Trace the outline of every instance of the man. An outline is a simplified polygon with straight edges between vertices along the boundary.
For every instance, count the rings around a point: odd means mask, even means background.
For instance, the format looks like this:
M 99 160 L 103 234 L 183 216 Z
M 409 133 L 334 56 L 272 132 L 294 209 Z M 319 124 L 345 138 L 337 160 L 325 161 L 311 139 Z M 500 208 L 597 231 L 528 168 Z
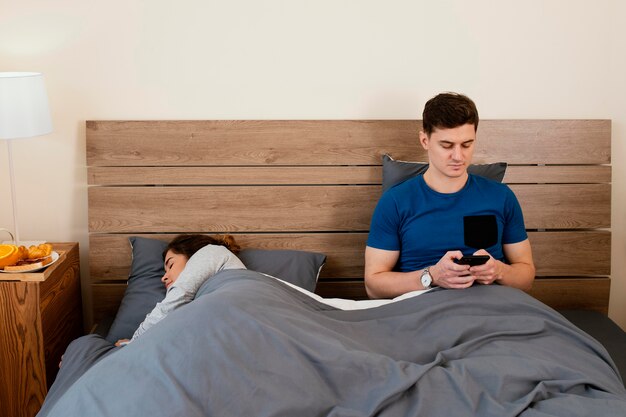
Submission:
M 395 186 L 383 194 L 373 214 L 365 255 L 365 282 L 368 295 L 372 298 L 392 298 L 411 291 L 427 289 L 433 286 L 457 289 L 467 288 L 476 283 L 487 285 L 497 283 L 526 290 L 531 288 L 535 272 L 530 244 L 525 230 L 521 208 L 514 194 L 506 185 L 467 173 L 473 155 L 479 118 L 474 102 L 463 94 L 445 93 L 436 96 L 426 103 L 423 113 L 423 130 L 419 132 L 419 141 L 428 154 L 429 166 L 425 173 Z M 488 261 L 482 265 L 472 266 L 454 263 L 464 255 L 488 255 Z M 468 246 L 479 241 L 484 247 Z

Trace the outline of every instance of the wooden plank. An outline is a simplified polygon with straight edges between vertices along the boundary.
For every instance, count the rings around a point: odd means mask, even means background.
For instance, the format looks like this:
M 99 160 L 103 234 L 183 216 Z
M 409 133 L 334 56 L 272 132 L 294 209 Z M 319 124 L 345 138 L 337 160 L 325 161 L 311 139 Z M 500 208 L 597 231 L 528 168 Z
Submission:
M 380 195 L 380 187 L 368 186 L 343 187 L 339 186 L 305 186 L 225 187 L 93 187 L 89 189 L 89 231 L 94 232 L 120 232 L 124 233 L 143 232 L 223 232 L 252 231 L 261 232 L 284 231 L 364 231 L 369 229 L 370 216 Z
M 92 166 L 267 165 L 378 165 L 383 153 L 390 153 L 395 159 L 425 160 L 425 151 L 417 145 L 417 133 L 422 126 L 419 120 L 353 120 L 223 121 L 87 121 L 87 164 Z M 475 163 L 502 161 L 512 164 L 610 164 L 611 120 L 482 120 L 478 131 Z
M 611 275 L 611 233 L 607 231 L 578 231 L 576 232 L 533 232 L 529 234 L 537 276 L 559 276 L 576 274 L 582 276 L 592 276 Z
M 41 319 L 45 350 L 46 377 L 48 388 L 52 385 L 59 369 L 58 365 L 69 341 L 73 340 L 83 334 L 83 314 L 81 294 L 79 263 L 79 246 L 75 243 L 68 243 L 64 244 L 53 244 L 55 248 L 65 247 L 65 261 L 58 260 L 58 266 L 62 266 L 63 270 L 57 268 L 54 273 L 60 275 L 58 279 L 47 279 L 41 284 L 40 291 Z
M 286 186 L 194 187 L 90 187 L 89 192 L 89 232 L 141 233 L 146 232 L 275 232 L 298 231 L 368 231 L 372 213 L 381 193 L 380 186 Z M 575 229 L 604 228 L 610 226 L 610 184 L 585 184 L 581 185 L 560 184 L 556 185 L 511 185 L 522 206 L 527 229 Z M 242 202 L 241 195 L 248 197 Z
M 570 276 L 574 270 L 580 276 L 610 275 L 610 231 L 566 231 L 564 232 L 530 232 L 529 235 L 538 276 Z M 320 278 L 362 278 L 364 273 L 364 251 L 368 233 L 330 233 L 280 234 L 234 234 L 236 240 L 245 248 L 308 250 L 327 254 L 327 262 L 322 271 Z M 89 259 L 91 281 L 126 280 L 130 271 L 131 261 L 131 250 L 128 241 L 129 234 L 104 234 L 90 236 L 90 252 Z M 140 235 L 140 236 L 168 241 L 176 235 L 172 234 Z
M 0 390 L 0 411 L 12 416 L 33 416 L 38 412 L 46 396 L 46 370 L 44 360 L 44 343 L 39 312 L 40 295 L 38 282 L 18 282 L 0 281 L 0 304 L 1 316 L 4 320 L 0 328 L 0 372 L 3 386 Z M 28 330 L 24 329 L 29 326 Z
M 581 229 L 604 228 L 610 227 L 611 215 L 611 184 L 583 184 L 579 185 L 565 184 L 555 184 L 551 185 L 511 185 L 510 187 L 516 195 L 524 213 L 526 229 Z
M 610 278 L 575 278 L 541 279 L 535 280 L 533 287 L 529 294 L 553 308 L 558 310 L 573 309 L 590 310 L 597 311 L 606 315 L 608 314 L 608 308 L 610 288 Z
M 125 290 L 127 286 L 124 282 L 123 284 L 117 283 L 97 283 L 91 285 L 92 297 L 92 302 L 93 322 L 97 324 L 99 322 L 104 318 L 110 317 L 114 317 L 119 307 Z
M 307 166 L 297 167 L 271 166 L 241 167 L 89 167 L 88 172 L 89 185 L 312 185 L 363 184 L 381 184 L 382 170 L 381 166 L 333 166 L 313 167 Z
M 319 295 L 325 298 L 344 298 L 358 300 L 368 299 L 363 280 L 343 280 L 339 281 L 335 280 L 322 280 L 320 279 L 317 284 L 315 292 Z
M 89 234 L 89 251 L 88 255 L 89 275 L 91 282 L 101 281 L 120 280 L 127 281 L 130 272 L 132 261 L 132 249 L 128 240 L 131 234 L 126 235 L 116 234 Z M 137 235 L 140 236 L 168 241 L 175 235 Z
M 87 121 L 87 155 L 88 165 L 159 165 L 309 165 L 367 165 L 380 162 L 379 144 L 390 143 L 403 155 L 409 155 L 415 150 L 418 125 L 416 121 L 401 120 L 397 121 L 338 120 L 332 121 L 281 121 L 273 120 L 249 121 Z
M 504 177 L 503 182 L 509 184 L 522 184 L 533 183 L 556 184 L 560 183 L 569 184 L 611 183 L 611 166 L 605 165 L 573 166 L 564 166 L 558 165 L 556 166 L 508 166 Z
M 339 184 L 378 185 L 382 183 L 382 166 L 317 166 L 287 167 L 283 166 L 205 167 L 99 167 L 88 167 L 88 181 L 90 185 L 335 185 Z M 611 183 L 611 166 L 508 166 L 503 182 L 511 184 L 546 183 Z
M 474 155 L 475 163 L 484 162 L 504 161 L 510 164 L 609 164 L 611 155 L 610 149 L 611 141 L 611 120 L 499 120 L 480 122 L 477 138 L 477 148 Z

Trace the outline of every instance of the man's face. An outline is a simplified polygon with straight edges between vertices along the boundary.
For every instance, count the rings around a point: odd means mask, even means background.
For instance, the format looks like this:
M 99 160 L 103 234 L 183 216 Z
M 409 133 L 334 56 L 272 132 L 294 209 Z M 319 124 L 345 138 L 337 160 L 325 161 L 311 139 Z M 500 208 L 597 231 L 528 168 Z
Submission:
M 466 124 L 461 126 L 449 129 L 434 129 L 429 138 L 424 132 L 420 132 L 420 142 L 427 151 L 429 156 L 430 168 L 434 169 L 434 174 L 442 175 L 449 178 L 458 178 L 464 176 L 472 159 L 476 137 L 475 129 L 473 124 Z

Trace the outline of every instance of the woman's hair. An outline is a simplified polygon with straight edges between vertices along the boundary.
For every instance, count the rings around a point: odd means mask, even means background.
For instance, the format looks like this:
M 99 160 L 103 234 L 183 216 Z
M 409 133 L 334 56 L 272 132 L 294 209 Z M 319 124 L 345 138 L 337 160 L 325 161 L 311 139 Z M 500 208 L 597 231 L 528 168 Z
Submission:
M 235 254 L 236 254 L 240 251 L 240 247 L 236 242 L 233 236 L 229 235 L 220 235 L 212 236 L 197 234 L 184 234 L 176 237 L 168 244 L 163 253 L 163 258 L 170 250 L 174 253 L 186 256 L 188 259 L 200 249 L 208 245 L 220 245 L 225 247 Z
M 455 128 L 467 124 L 473 124 L 476 132 L 479 121 L 478 111 L 473 101 L 465 95 L 456 93 L 441 93 L 429 100 L 425 105 L 422 116 L 423 130 L 426 135 L 430 136 L 434 129 L 446 129 Z

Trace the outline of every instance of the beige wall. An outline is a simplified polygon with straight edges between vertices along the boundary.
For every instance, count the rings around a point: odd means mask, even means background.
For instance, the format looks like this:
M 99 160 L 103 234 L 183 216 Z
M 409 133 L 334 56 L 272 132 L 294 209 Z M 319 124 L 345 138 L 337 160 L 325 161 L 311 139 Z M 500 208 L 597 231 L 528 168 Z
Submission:
M 482 118 L 609 118 L 613 120 L 613 280 L 610 316 L 626 329 L 626 221 L 624 217 L 626 202 L 626 125 L 625 72 L 626 28 L 623 24 L 626 8 L 620 0 L 590 2 L 581 0 L 477 1 L 396 1 L 332 0 L 304 1 L 252 0 L 208 1 L 84 1 L 0 0 L 0 71 L 40 71 L 45 73 L 55 129 L 51 135 L 14 142 L 20 228 L 23 239 L 74 240 L 81 242 L 84 280 L 86 276 L 87 216 L 84 121 L 88 119 L 275 119 L 418 118 L 424 102 L 439 91 L 450 90 L 467 93 L 477 102 Z M 6 145 L 0 142 L 0 227 L 12 228 Z

